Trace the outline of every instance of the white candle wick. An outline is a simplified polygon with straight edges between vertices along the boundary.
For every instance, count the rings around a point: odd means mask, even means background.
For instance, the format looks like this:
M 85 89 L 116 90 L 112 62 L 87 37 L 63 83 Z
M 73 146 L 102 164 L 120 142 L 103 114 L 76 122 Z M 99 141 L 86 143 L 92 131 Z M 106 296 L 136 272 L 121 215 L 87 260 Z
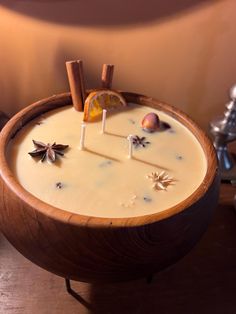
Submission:
M 128 157 L 130 160 L 133 156 L 133 135 L 129 135 L 127 138 L 129 142 L 129 148 Z
M 84 149 L 85 136 L 86 124 L 83 122 L 82 121 L 81 128 L 80 143 L 79 149 L 82 150 Z
M 101 133 L 104 134 L 105 132 L 106 117 L 107 110 L 105 109 L 103 109 L 102 122 L 102 129 Z

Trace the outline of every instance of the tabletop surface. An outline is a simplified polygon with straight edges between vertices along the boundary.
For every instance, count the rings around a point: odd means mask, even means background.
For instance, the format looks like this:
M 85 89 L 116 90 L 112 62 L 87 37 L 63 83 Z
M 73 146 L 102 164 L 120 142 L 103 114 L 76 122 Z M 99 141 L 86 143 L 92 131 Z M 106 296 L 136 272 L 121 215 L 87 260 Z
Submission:
M 213 218 L 205 234 L 191 252 L 176 264 L 162 272 L 155 275 L 152 283 L 148 284 L 145 279 L 125 283 L 113 284 L 101 284 L 93 285 L 85 283 L 72 282 L 72 286 L 82 298 L 82 302 L 80 302 L 67 293 L 65 288 L 64 279 L 43 270 L 26 259 L 11 246 L 4 236 L 0 234 L 0 314 L 72 314 L 77 313 L 130 314 L 179 313 L 183 314 L 202 313 L 214 313 L 230 314 L 236 313 L 236 212 L 233 206 L 233 199 L 236 189 L 229 184 L 222 184 L 219 204 L 215 211 Z

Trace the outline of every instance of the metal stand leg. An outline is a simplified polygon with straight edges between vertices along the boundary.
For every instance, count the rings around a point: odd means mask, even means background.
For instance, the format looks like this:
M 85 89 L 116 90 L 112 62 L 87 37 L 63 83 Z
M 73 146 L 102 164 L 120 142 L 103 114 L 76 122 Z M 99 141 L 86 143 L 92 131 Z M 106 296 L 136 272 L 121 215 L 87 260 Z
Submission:
M 65 283 L 67 292 L 83 305 L 88 309 L 92 309 L 91 305 L 85 300 L 75 291 L 71 288 L 70 279 L 66 278 L 65 279 Z
M 71 288 L 70 281 L 69 279 L 65 278 L 66 289 L 69 294 L 71 294 L 72 290 Z

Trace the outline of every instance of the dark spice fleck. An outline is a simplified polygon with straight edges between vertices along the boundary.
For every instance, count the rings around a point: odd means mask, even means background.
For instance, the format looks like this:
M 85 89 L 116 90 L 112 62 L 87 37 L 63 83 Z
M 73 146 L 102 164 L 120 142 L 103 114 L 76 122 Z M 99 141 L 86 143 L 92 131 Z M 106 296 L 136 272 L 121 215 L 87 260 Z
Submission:
M 64 185 L 60 182 L 57 182 L 56 184 L 56 188 L 61 189 L 63 186 Z
M 132 119 L 128 119 L 131 124 L 135 124 L 136 122 Z
M 99 164 L 99 167 L 103 168 L 108 166 L 112 164 L 112 161 L 110 160 L 106 160 L 102 162 Z
M 43 121 L 39 121 L 35 124 L 38 125 L 44 124 L 43 123 Z
M 182 160 L 184 158 L 180 155 L 177 155 L 176 158 L 178 160 Z
M 153 200 L 149 197 L 143 197 L 144 201 L 147 202 L 151 202 Z
M 136 149 L 137 148 L 140 146 L 142 147 L 146 147 L 147 144 L 151 144 L 150 143 L 149 141 L 146 141 L 146 137 L 140 137 L 136 135 L 132 137 L 132 142 Z
M 46 159 L 51 162 L 55 162 L 55 161 L 59 154 L 59 156 L 63 156 L 64 154 L 62 151 L 66 149 L 68 146 L 69 145 L 56 144 L 56 142 L 55 141 L 52 145 L 48 143 L 49 144 L 45 144 L 42 142 L 33 140 L 34 145 L 36 149 L 33 151 L 28 153 L 33 157 L 40 157 L 40 158 L 42 162 Z

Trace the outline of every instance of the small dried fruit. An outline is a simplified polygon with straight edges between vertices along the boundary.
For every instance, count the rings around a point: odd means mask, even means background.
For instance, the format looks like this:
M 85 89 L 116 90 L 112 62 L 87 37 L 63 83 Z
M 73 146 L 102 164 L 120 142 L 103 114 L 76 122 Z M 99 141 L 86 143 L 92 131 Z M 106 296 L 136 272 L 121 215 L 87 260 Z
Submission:
M 141 124 L 144 131 L 151 132 L 153 132 L 159 129 L 160 127 L 160 121 L 158 115 L 152 112 L 145 115 L 145 117 L 143 119 Z
M 94 91 L 89 94 L 85 101 L 84 110 L 84 121 L 89 122 L 95 121 L 99 119 L 102 115 L 103 109 L 109 110 L 122 108 L 127 106 L 126 102 L 123 96 L 119 93 L 115 91 L 111 90 L 96 90 L 98 91 Z

